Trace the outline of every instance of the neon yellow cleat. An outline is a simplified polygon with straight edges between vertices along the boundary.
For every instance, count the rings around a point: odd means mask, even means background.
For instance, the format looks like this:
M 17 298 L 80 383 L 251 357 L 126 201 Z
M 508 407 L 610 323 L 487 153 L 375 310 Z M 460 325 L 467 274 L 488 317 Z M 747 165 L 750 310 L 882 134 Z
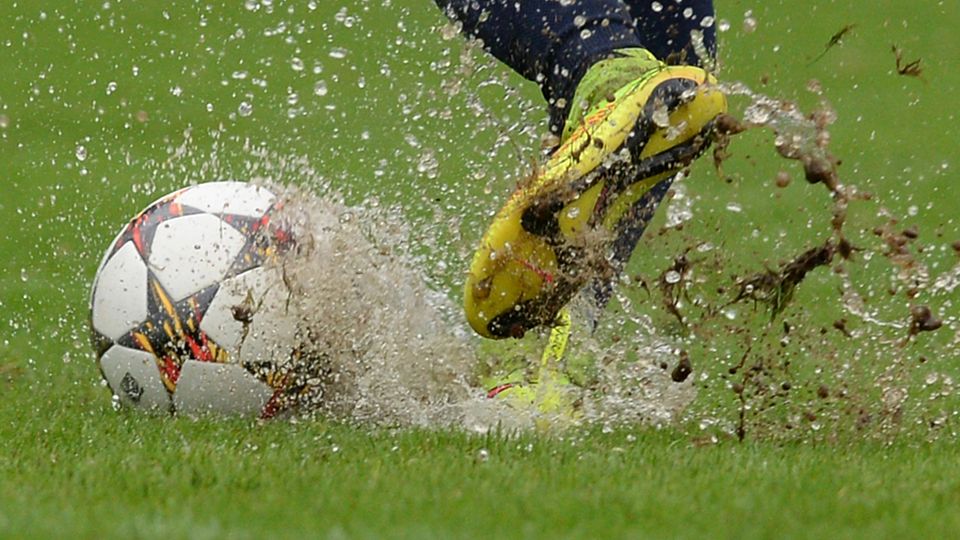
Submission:
M 629 208 L 654 186 L 684 168 L 709 146 L 714 118 L 726 111 L 726 98 L 715 86 L 716 80 L 702 69 L 688 66 L 667 66 L 642 49 L 629 49 L 592 66 L 579 84 L 562 142 L 533 180 L 519 186 L 495 217 L 474 256 L 465 285 L 465 310 L 469 323 L 480 335 L 490 338 L 520 337 L 534 326 L 556 324 L 557 313 L 591 277 L 604 272 L 605 256 L 614 228 Z M 575 105 L 586 102 L 585 114 Z

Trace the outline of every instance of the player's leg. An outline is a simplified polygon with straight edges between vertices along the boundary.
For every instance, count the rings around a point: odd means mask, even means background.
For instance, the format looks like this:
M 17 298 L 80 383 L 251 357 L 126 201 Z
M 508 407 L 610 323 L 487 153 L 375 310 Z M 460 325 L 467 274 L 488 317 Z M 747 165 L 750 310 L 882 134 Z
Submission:
M 716 55 L 716 33 L 715 12 L 712 0 L 686 0 L 679 2 L 672 0 L 663 0 L 659 2 L 647 0 L 624 0 L 636 23 L 636 31 L 639 42 L 658 58 L 671 65 L 685 65 L 702 66 L 713 61 Z
M 553 324 L 559 311 L 591 278 L 611 271 L 606 255 L 623 217 L 653 186 L 672 177 L 707 147 L 713 119 L 726 109 L 725 97 L 712 87 L 712 77 L 699 68 L 687 66 L 668 67 L 642 47 L 619 48 L 620 41 L 606 41 L 606 48 L 595 42 L 584 12 L 570 11 L 573 26 L 582 30 L 570 36 L 553 37 L 551 26 L 516 29 L 517 21 L 555 21 L 549 6 L 561 6 L 554 2 L 522 2 L 510 5 L 537 12 L 538 17 L 519 15 L 508 26 L 511 32 L 539 34 L 537 38 L 517 41 L 513 50 L 497 40 L 492 50 L 520 64 L 520 55 L 535 46 L 547 51 L 547 58 L 528 60 L 521 73 L 538 78 L 551 104 L 551 127 L 562 130 L 561 144 L 534 179 L 520 186 L 494 219 L 473 259 L 465 288 L 465 308 L 470 325 L 483 336 L 496 338 L 517 337 L 534 326 Z M 613 24 L 599 16 L 595 24 L 602 34 Z M 491 13 L 479 26 L 491 25 L 494 14 L 505 17 L 508 11 Z M 573 4 L 581 11 L 588 2 Z M 629 41 L 616 31 L 617 40 Z
M 614 50 L 641 46 L 634 21 L 627 6 L 619 0 L 581 0 L 574 2 L 562 2 L 555 0 L 435 0 L 447 15 L 460 23 L 464 34 L 480 40 L 487 51 L 525 78 L 538 84 L 551 110 L 551 130 L 560 134 L 577 83 L 590 64 Z
M 726 106 L 722 95 L 702 90 L 709 77 L 700 70 L 669 69 L 642 46 L 644 38 L 627 9 L 619 2 L 583 1 L 566 5 L 551 1 L 439 0 L 449 15 L 460 21 L 466 34 L 482 40 L 488 51 L 527 78 L 539 84 L 550 106 L 550 127 L 566 141 L 546 165 L 544 174 L 514 194 L 487 232 L 472 265 L 465 296 L 468 318 L 476 330 L 489 338 L 516 335 L 543 322 L 554 325 L 547 350 L 532 379 L 507 377 L 490 392 L 513 402 L 570 417 L 573 411 L 564 374 L 557 368 L 570 326 L 569 314 L 560 308 L 587 280 L 590 268 L 579 267 L 572 241 L 585 240 L 581 233 L 602 228 L 610 239 L 601 243 L 601 252 L 611 248 L 614 255 L 631 251 L 648 218 L 662 197 L 670 177 L 705 146 L 707 124 Z M 676 24 L 654 25 L 649 35 L 663 35 L 676 30 Z M 549 200 L 563 190 L 566 200 Z M 549 202 L 546 215 L 536 215 Z

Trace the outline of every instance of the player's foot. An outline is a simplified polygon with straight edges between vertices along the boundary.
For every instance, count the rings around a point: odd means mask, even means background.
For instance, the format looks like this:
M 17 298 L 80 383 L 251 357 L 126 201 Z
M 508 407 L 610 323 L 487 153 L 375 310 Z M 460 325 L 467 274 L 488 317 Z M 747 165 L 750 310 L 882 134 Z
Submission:
M 628 208 L 655 185 L 688 165 L 709 146 L 714 119 L 726 110 L 726 97 L 715 87 L 716 80 L 702 69 L 688 66 L 665 66 L 644 49 L 627 49 L 592 66 L 579 84 L 560 146 L 530 181 L 521 183 L 493 220 L 474 256 L 465 287 L 465 310 L 469 323 L 479 334 L 491 338 L 519 337 L 532 327 L 554 324 L 558 312 L 591 277 L 604 270 L 611 231 Z

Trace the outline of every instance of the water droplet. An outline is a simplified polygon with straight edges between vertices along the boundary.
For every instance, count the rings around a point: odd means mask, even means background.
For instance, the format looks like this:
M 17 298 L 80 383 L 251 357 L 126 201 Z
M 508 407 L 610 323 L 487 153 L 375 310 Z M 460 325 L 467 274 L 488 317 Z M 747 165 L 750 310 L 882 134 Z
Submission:
M 669 120 L 669 111 L 665 105 L 662 105 L 655 108 L 651 117 L 655 125 L 662 128 L 666 128 L 670 125 Z
M 586 23 L 587 20 L 585 16 L 581 15 L 576 15 L 573 20 L 574 25 L 578 28 L 583 27 Z
M 341 47 L 337 47 L 330 50 L 329 55 L 331 58 L 338 59 L 342 59 L 346 57 L 348 53 L 347 49 Z
M 720 19 L 718 23 L 718 29 L 720 32 L 724 32 L 729 31 L 731 25 L 728 19 Z
M 659 13 L 663 10 L 663 6 L 660 2 L 656 1 L 655 1 L 651 3 L 651 9 L 655 12 Z
M 116 91 L 117 87 L 117 83 L 115 81 L 111 81 L 107 84 L 106 91 L 106 95 L 110 95 Z
M 253 105 L 246 101 L 242 101 L 238 107 L 238 114 L 243 117 L 246 117 L 251 115 L 253 111 Z
M 441 36 L 443 40 L 448 41 L 456 37 L 460 32 L 462 28 L 462 23 L 458 22 L 451 22 L 441 27 Z
M 432 179 L 437 177 L 438 171 L 439 163 L 432 150 L 426 150 L 419 158 L 417 165 L 417 171 Z
M 78 145 L 75 150 L 75 155 L 78 161 L 84 161 L 87 157 L 88 153 L 86 148 L 82 145 Z
M 171 88 L 170 91 L 172 95 L 177 97 L 181 96 L 183 91 L 181 87 L 178 85 Z
M 314 89 L 314 94 L 321 97 L 328 95 L 328 87 L 326 81 L 320 80 L 315 84 Z
M 477 453 L 477 461 L 481 462 L 485 462 L 489 460 L 489 451 L 485 448 L 481 448 Z
M 747 10 L 744 15 L 743 26 L 743 31 L 748 34 L 752 33 L 756 30 L 757 26 L 757 20 L 753 16 L 752 10 Z
M 293 57 L 291 60 L 291 68 L 295 71 L 299 72 L 303 71 L 305 66 L 303 60 L 298 57 Z
M 670 270 L 664 275 L 664 279 L 667 283 L 671 284 L 675 284 L 681 281 L 682 275 L 678 272 L 674 270 Z

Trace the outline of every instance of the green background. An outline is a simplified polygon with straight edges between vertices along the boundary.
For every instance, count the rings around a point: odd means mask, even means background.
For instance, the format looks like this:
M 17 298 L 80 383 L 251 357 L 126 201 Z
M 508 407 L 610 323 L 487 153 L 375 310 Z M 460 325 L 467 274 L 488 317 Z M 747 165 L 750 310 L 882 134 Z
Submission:
M 742 341 L 721 336 L 714 341 L 677 329 L 654 301 L 632 307 L 686 345 L 709 381 L 686 426 L 657 431 L 640 427 L 513 439 L 415 431 L 395 434 L 312 421 L 302 424 L 150 418 L 112 410 L 89 351 L 86 325 L 88 288 L 107 242 L 133 213 L 169 190 L 209 179 L 257 177 L 341 193 L 354 204 L 399 206 L 412 226 L 412 244 L 424 254 L 425 272 L 458 301 L 461 271 L 492 212 L 536 157 L 545 114 L 537 90 L 456 37 L 430 2 L 222 1 L 4 1 L 0 12 L 0 397 L 0 535 L 258 537 L 268 533 L 406 537 L 543 536 L 920 536 L 955 532 L 960 485 L 955 474 L 955 413 L 944 377 L 957 377 L 957 293 L 920 295 L 946 322 L 945 328 L 901 347 L 902 332 L 852 321 L 857 339 L 816 331 L 845 315 L 836 293 L 839 280 L 824 268 L 802 285 L 788 316 L 814 338 L 792 352 L 803 397 L 754 417 L 756 437 L 740 445 L 718 433 L 720 444 L 700 447 L 699 419 L 730 425 L 738 411 L 723 375 L 742 349 Z M 842 177 L 876 196 L 852 209 L 851 240 L 875 254 L 850 271 L 885 319 L 904 322 L 911 299 L 886 295 L 893 274 L 871 229 L 885 221 L 883 210 L 920 230 L 921 259 L 935 277 L 957 262 L 949 243 L 960 240 L 956 98 L 960 83 L 960 7 L 951 2 L 730 2 L 717 2 L 718 19 L 730 25 L 720 36 L 720 77 L 811 110 L 826 100 L 839 116 L 830 130 Z M 722 178 L 702 159 L 685 185 L 695 215 L 681 233 L 648 234 L 629 272 L 653 279 L 690 241 L 709 240 L 718 246 L 720 268 L 707 279 L 708 286 L 773 265 L 828 237 L 830 202 L 823 188 L 804 183 L 797 165 L 776 158 L 770 133 L 755 129 L 734 141 Z M 821 403 L 819 413 L 840 419 L 830 436 L 808 430 L 770 436 L 786 417 L 806 409 L 817 384 L 836 385 L 845 362 L 861 373 L 848 381 L 859 401 Z M 879 399 L 876 376 L 894 368 L 912 392 L 905 421 L 863 434 L 843 428 Z M 921 59 L 923 78 L 898 76 L 892 46 L 901 47 L 905 60 Z M 850 23 L 857 25 L 818 61 L 831 36 Z M 777 190 L 772 181 L 780 169 L 793 175 L 791 186 Z M 632 312 L 616 306 L 607 320 L 616 324 Z M 733 97 L 732 112 L 740 114 L 749 101 Z M 943 416 L 947 427 L 929 430 L 931 419 Z M 935 389 L 924 383 L 932 373 L 941 381 Z M 644 299 L 644 291 L 627 289 L 628 297 Z

